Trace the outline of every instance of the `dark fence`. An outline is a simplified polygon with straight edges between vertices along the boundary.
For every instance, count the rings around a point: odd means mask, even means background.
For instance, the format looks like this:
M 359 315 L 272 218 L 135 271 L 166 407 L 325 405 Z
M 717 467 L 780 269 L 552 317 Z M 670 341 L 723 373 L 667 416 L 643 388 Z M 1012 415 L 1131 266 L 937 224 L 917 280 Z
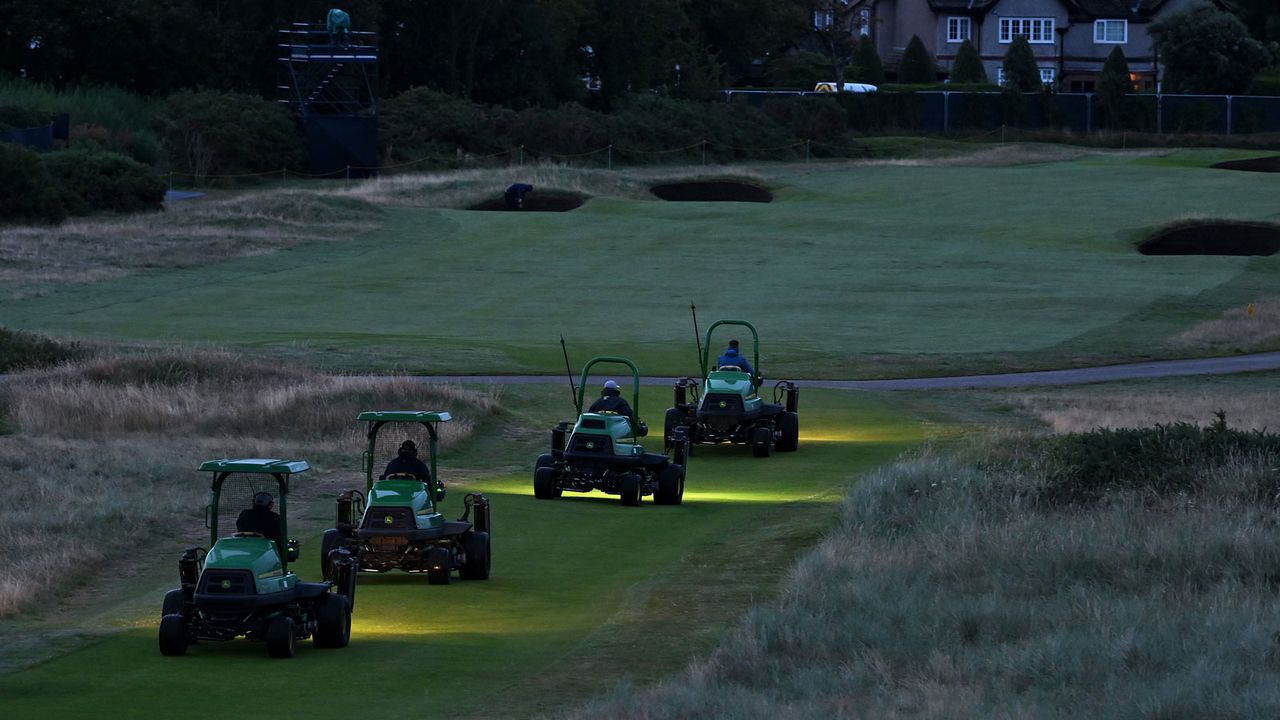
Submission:
M 27 146 L 38 151 L 48 151 L 52 149 L 55 136 L 55 125 L 51 123 L 50 125 L 41 127 L 0 131 L 0 142 L 16 143 Z
M 726 100 L 762 106 L 768 103 L 793 102 L 796 97 L 827 97 L 840 104 L 847 112 L 850 129 L 862 132 L 908 131 L 922 133 L 953 133 L 994 130 L 1005 126 L 1036 130 L 1049 129 L 1086 133 L 1108 130 L 1125 130 L 1156 134 L 1203 133 L 1225 135 L 1280 132 L 1280 96 L 1137 94 L 1125 96 L 1117 107 L 1107 107 L 1097 94 L 942 91 L 851 93 L 834 94 L 790 91 L 747 91 L 725 90 Z

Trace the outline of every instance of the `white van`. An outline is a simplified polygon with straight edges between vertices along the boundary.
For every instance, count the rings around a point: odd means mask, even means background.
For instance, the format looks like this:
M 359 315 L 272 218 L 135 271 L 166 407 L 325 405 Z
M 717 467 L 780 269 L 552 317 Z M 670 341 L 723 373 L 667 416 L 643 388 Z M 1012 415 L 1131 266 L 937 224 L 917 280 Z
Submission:
M 878 90 L 877 86 L 870 84 L 845 82 L 842 86 L 842 92 L 861 93 L 875 92 Z M 823 93 L 833 93 L 837 91 L 837 83 L 833 82 L 818 82 L 813 91 Z

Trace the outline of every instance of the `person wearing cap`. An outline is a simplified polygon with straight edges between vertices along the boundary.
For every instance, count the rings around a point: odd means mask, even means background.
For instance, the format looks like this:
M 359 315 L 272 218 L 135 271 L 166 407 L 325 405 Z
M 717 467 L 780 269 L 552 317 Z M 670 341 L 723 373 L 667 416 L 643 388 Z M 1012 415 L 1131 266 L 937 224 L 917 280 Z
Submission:
M 754 371 L 751 365 L 741 353 L 739 347 L 739 341 L 735 339 L 729 340 L 729 347 L 717 358 L 717 367 L 735 366 L 741 369 L 748 374 L 754 375 Z
M 423 482 L 429 482 L 431 478 L 431 473 L 428 465 L 418 458 L 418 452 L 416 444 L 411 440 L 406 440 L 400 445 L 396 457 L 389 461 L 379 479 L 384 479 L 391 475 L 410 475 Z
M 618 385 L 612 378 L 604 383 L 601 397 L 592 403 L 589 409 L 591 413 L 604 412 L 611 412 L 628 417 L 634 425 L 635 421 L 634 411 L 622 396 Z
M 242 511 L 237 518 L 236 525 L 237 531 L 243 533 L 256 533 L 275 542 L 280 543 L 280 517 L 273 511 L 274 505 L 274 497 L 268 492 L 259 492 L 254 495 L 251 507 Z

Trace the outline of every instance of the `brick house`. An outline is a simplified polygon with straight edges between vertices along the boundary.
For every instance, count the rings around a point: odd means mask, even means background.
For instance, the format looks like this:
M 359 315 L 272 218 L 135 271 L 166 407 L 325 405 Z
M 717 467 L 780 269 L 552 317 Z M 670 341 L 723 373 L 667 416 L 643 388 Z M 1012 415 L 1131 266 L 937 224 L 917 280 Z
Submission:
M 967 38 L 975 45 L 990 81 L 998 83 L 1002 80 L 1001 63 L 1010 43 L 1017 35 L 1027 36 L 1037 60 L 1042 81 L 1069 92 L 1091 92 L 1106 59 L 1116 46 L 1123 48 L 1136 88 L 1155 89 L 1158 79 L 1158 61 L 1147 28 L 1152 21 L 1182 10 L 1197 0 L 838 0 L 857 7 L 851 31 L 872 37 L 888 69 L 894 67 L 913 34 L 919 36 L 943 73 L 948 73 L 962 42 Z M 1229 9 L 1228 0 L 1214 0 L 1216 5 Z

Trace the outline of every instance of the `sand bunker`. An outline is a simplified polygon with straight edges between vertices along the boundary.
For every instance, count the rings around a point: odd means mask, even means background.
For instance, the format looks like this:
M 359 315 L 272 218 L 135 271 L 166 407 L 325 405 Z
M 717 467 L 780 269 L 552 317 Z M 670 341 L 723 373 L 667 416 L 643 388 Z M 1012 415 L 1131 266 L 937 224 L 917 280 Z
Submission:
M 712 181 L 708 182 L 687 182 L 656 185 L 651 188 L 651 192 L 664 201 L 727 202 L 747 202 L 768 203 L 773 200 L 772 194 L 764 188 L 744 183 L 728 181 Z
M 518 212 L 566 212 L 582 206 L 587 198 L 582 196 L 569 193 L 547 192 L 540 192 L 536 190 L 524 196 L 524 208 Z M 503 197 L 489 199 L 471 206 L 468 210 L 485 211 L 510 211 Z
M 1256 172 L 1280 172 L 1280 155 L 1245 159 L 1217 163 L 1211 166 L 1212 168 Z
M 1145 255 L 1221 255 L 1266 256 L 1275 254 L 1280 248 L 1280 227 L 1260 224 L 1224 222 L 1206 222 L 1158 231 L 1139 245 L 1139 252 Z

